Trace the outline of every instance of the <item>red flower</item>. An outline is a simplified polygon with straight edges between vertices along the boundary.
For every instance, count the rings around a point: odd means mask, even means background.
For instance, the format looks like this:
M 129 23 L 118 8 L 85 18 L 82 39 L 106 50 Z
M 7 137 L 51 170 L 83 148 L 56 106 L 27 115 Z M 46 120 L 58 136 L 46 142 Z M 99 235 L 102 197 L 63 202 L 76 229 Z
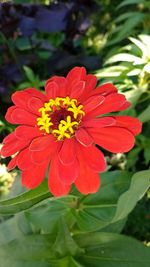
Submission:
M 111 83 L 107 83 L 98 87 L 95 89 L 97 81 L 95 76 L 90 74 L 87 75 L 84 67 L 74 67 L 68 74 L 66 78 L 55 76 L 47 81 L 44 94 L 33 88 L 29 88 L 22 91 L 16 92 L 12 95 L 13 106 L 9 108 L 6 114 L 6 120 L 13 124 L 21 124 L 15 131 L 11 133 L 4 139 L 1 154 L 6 157 L 16 154 L 8 165 L 8 170 L 12 169 L 17 165 L 22 171 L 22 184 L 28 188 L 34 188 L 40 184 L 44 178 L 48 167 L 48 182 L 49 188 L 53 195 L 58 196 L 67 194 L 70 190 L 71 184 L 74 183 L 78 190 L 84 194 L 93 193 L 98 190 L 100 185 L 99 172 L 105 171 L 106 167 L 105 159 L 103 154 L 96 146 L 96 144 L 109 151 L 115 153 L 129 151 L 134 145 L 134 136 L 140 133 L 141 129 L 141 124 L 138 119 L 127 116 L 104 115 L 108 113 L 127 109 L 130 105 L 124 95 L 118 93 L 116 88 Z

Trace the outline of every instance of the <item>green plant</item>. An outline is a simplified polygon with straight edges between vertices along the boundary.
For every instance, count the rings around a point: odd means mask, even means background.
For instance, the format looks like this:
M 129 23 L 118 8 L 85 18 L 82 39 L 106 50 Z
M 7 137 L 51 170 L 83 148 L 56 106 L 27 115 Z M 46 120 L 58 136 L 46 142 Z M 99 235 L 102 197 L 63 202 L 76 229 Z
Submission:
M 25 66 L 23 67 L 25 76 L 25 79 L 26 77 L 25 81 L 24 81 L 15 89 L 20 90 L 26 88 L 34 87 L 35 88 L 39 88 L 43 86 L 45 82 L 40 80 L 38 76 L 39 75 L 35 75 L 32 69 L 27 66 Z
M 105 64 L 106 68 L 97 71 L 97 76 L 105 79 L 106 80 L 110 79 L 114 81 L 117 85 L 119 87 L 120 91 L 124 93 L 129 101 L 130 101 L 134 104 L 136 104 L 139 98 L 144 94 L 144 100 L 149 99 L 150 95 L 149 87 L 150 83 L 150 51 L 149 47 L 150 37 L 149 35 L 140 35 L 138 39 L 131 37 L 128 39 L 133 42 L 119 49 L 119 53 L 117 53 L 106 60 Z M 110 68 L 106 66 L 111 65 Z
M 146 34 L 149 30 L 149 15 L 150 5 L 148 1 L 146 0 L 125 0 L 118 4 L 116 11 L 117 18 L 113 20 L 113 28 L 110 32 L 108 43 L 109 47 L 115 44 L 117 44 L 129 36 L 129 33 L 135 34 L 139 33 L 141 28 L 144 28 Z
M 30 266 L 46 267 L 50 266 L 59 267 L 76 266 L 97 267 L 101 266 L 110 267 L 108 266 L 116 267 L 132 265 L 134 267 L 148 267 L 150 262 L 149 248 L 145 247 L 133 238 L 123 236 L 120 233 L 124 225 L 127 216 L 135 206 L 137 202 L 147 190 L 149 186 L 149 179 L 150 171 L 145 171 L 137 173 L 131 178 L 131 174 L 123 171 L 108 172 L 102 175 L 102 179 L 101 190 L 95 194 L 84 197 L 73 190 L 68 197 L 54 198 L 49 195 L 46 181 L 36 189 L 24 193 L 14 198 L 0 202 L 0 214 L 5 215 L 17 214 L 16 215 L 0 224 L 0 253 L 2 266 L 7 267 L 11 265 L 15 267 L 26 266 Z

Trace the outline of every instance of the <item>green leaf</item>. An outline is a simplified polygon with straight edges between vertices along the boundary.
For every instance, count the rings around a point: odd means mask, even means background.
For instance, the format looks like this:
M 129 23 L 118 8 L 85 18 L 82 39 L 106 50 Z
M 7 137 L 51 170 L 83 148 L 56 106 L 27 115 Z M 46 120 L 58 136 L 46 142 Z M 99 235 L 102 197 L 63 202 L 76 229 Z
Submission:
M 8 243 L 13 240 L 21 237 L 25 234 L 29 234 L 32 233 L 32 229 L 24 215 L 24 213 L 20 213 L 9 219 L 5 220 L 1 223 L 0 224 L 0 245 L 2 245 Z
M 118 18 L 114 19 L 115 24 L 116 23 L 121 22 L 129 18 L 130 17 L 131 17 L 135 16 L 139 14 L 139 12 L 133 11 L 131 12 L 127 12 L 122 14 L 116 17 Z
M 30 223 L 42 231 L 42 232 L 47 233 L 57 232 L 58 230 L 59 222 L 61 218 L 65 218 L 68 223 L 68 224 L 72 224 L 72 219 L 74 223 L 73 215 L 71 213 L 70 203 L 73 201 L 74 197 L 68 195 L 67 197 L 63 198 L 64 197 L 60 198 L 49 199 L 44 201 L 36 207 L 34 207 L 29 210 L 25 212 L 26 216 Z
M 75 259 L 68 254 L 66 257 L 60 258 L 55 256 L 54 254 L 53 245 L 55 241 L 55 235 L 37 235 L 33 234 L 28 236 L 23 236 L 10 242 L 7 244 L 3 244 L 3 246 L 0 246 L 0 263 L 1 263 L 3 267 L 58 267 L 85 267 L 82 265 Z M 60 243 L 62 244 L 62 249 L 64 244 Z M 83 251 L 83 249 L 79 250 Z
M 29 266 L 36 267 L 43 267 L 56 266 L 54 265 L 50 265 L 51 260 L 53 262 L 54 257 L 51 249 L 52 245 L 53 239 L 51 236 L 41 235 L 31 235 L 29 236 L 23 237 L 16 240 L 14 240 L 9 243 L 2 246 L 0 246 L 0 255 L 1 263 L 3 267 L 25 267 Z
M 89 233 L 87 234 L 81 234 L 74 237 L 76 241 L 81 247 L 85 249 L 85 254 L 81 255 L 78 259 L 83 266 L 90 267 L 119 267 L 150 267 L 150 248 L 146 247 L 138 241 L 132 238 L 117 234 L 105 233 Z
M 51 58 L 49 57 L 53 54 L 49 51 L 39 50 L 38 53 L 39 58 L 44 59 L 42 60 L 47 60 L 49 58 Z
M 118 234 L 122 232 L 122 231 L 125 226 L 127 219 L 127 218 L 122 219 L 124 220 L 120 220 L 114 223 L 111 223 L 105 227 L 99 230 L 99 232 L 103 232 L 114 233 L 118 233 Z
M 56 257 L 53 252 L 55 236 L 51 235 L 30 235 L 25 237 L 23 236 L 18 239 L 14 240 L 7 244 L 0 246 L 0 255 L 1 263 L 3 267 L 67 267 L 101 267 L 99 266 L 108 267 L 148 267 L 150 263 L 150 249 L 139 242 L 132 238 L 117 234 L 107 233 L 101 232 L 103 233 L 93 233 L 72 235 L 74 240 L 81 249 L 82 253 L 78 254 L 77 256 L 71 257 L 69 254 L 65 257 L 59 258 L 59 256 Z M 61 248 L 63 247 L 63 243 L 61 243 Z
M 27 77 L 29 80 L 29 81 L 34 83 L 35 79 L 36 81 L 35 75 L 31 68 L 30 68 L 27 66 L 23 66 L 23 68 Z
M 112 35 L 111 40 L 110 42 L 109 40 L 109 46 L 113 44 L 117 44 L 115 43 L 119 42 L 125 38 L 128 37 L 129 33 L 130 32 L 138 25 L 142 22 L 145 16 L 146 15 L 139 12 L 140 13 L 135 16 L 131 17 L 122 24 L 122 26 L 116 34 L 115 32 L 114 38 Z
M 135 168 L 136 164 L 139 159 L 139 153 L 141 152 L 142 148 L 143 147 L 134 147 L 127 155 L 127 163 L 126 167 L 127 169 L 131 168 Z
M 68 255 L 72 255 L 73 256 L 78 255 L 82 253 L 83 253 L 83 251 L 76 243 L 71 236 L 68 228 L 66 224 L 62 218 L 59 222 L 59 228 L 55 243 L 54 242 L 53 248 L 54 254 L 59 257 L 63 257 Z
M 148 144 L 147 147 L 144 148 L 144 156 L 145 162 L 147 165 L 150 161 L 150 144 Z
M 129 37 L 129 40 L 133 41 L 131 42 L 133 43 L 140 49 L 144 58 L 146 58 L 148 54 L 147 47 L 143 42 L 135 38 L 131 37 Z
M 8 200 L 0 201 L 0 214 L 4 215 L 13 214 L 27 209 L 31 207 L 41 201 L 51 196 L 48 189 L 47 185 L 47 181 L 45 180 L 42 184 L 35 189 L 33 190 L 28 191 L 18 196 Z
M 99 191 L 95 194 L 90 195 L 85 197 L 81 202 L 78 209 L 74 211 L 74 214 L 77 220 L 77 223 L 78 227 L 84 231 L 93 231 L 97 229 L 101 229 L 111 224 L 111 223 L 116 211 L 117 203 L 118 199 L 122 193 L 123 193 L 129 188 L 131 176 L 128 172 L 118 171 L 113 171 L 111 172 L 107 172 L 102 174 L 101 177 L 101 187 Z
M 31 86 L 31 82 L 27 82 L 29 81 L 25 82 L 22 82 L 19 86 L 18 84 L 17 90 L 21 90 L 27 88 L 29 88 Z
M 32 45 L 28 37 L 19 37 L 21 38 L 17 38 L 15 42 L 15 46 L 19 49 L 17 50 L 24 51 L 32 49 Z
M 144 170 L 146 171 L 141 171 L 134 174 L 132 178 L 130 188 L 125 193 L 121 195 L 118 201 L 116 213 L 112 221 L 113 222 L 124 219 L 133 209 L 138 201 L 141 199 L 146 192 L 150 186 L 150 170 Z
M 68 256 L 60 260 L 60 265 L 54 266 L 52 267 L 58 267 L 56 266 L 61 267 L 86 267 L 82 265 L 78 262 L 77 263 L 77 259 L 76 261 L 73 257 L 70 256 Z
M 140 4 L 145 2 L 145 0 L 126 0 L 124 1 L 120 4 L 118 5 L 117 9 L 118 9 L 124 6 L 129 5 L 136 4 Z
M 140 121 L 144 123 L 150 120 L 150 105 L 148 105 L 148 106 L 138 117 Z
M 113 172 L 109 172 L 102 175 L 101 180 L 101 187 L 98 193 L 85 197 L 79 206 L 79 210 L 75 210 L 74 214 L 77 220 L 77 224 L 80 229 L 84 231 L 90 231 L 99 230 L 104 228 L 118 221 L 125 219 L 135 206 L 136 204 L 146 192 L 150 185 L 150 171 L 142 171 L 134 174 L 132 178 L 130 188 L 129 185 L 131 176 L 128 172 L 114 171 Z
M 20 229 L 19 231 L 18 226 L 16 220 L 13 218 L 10 219 L 5 221 L 1 223 L 0 224 L 0 245 L 2 245 L 6 243 L 8 243 L 13 240 L 18 236 L 20 236 Z M 13 228 L 13 232 L 12 230 Z
M 124 93 L 128 101 L 135 105 L 136 105 L 138 100 L 142 94 L 143 93 L 141 89 L 140 91 L 139 88 L 135 88 L 125 92 Z

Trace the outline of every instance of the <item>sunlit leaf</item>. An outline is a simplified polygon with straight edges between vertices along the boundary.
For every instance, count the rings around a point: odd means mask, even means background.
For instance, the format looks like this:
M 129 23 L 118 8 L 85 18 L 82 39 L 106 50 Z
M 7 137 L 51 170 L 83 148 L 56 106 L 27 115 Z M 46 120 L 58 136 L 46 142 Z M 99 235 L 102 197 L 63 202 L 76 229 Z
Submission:
M 141 89 L 140 91 L 139 88 L 135 88 L 130 90 L 123 93 L 125 94 L 125 95 L 128 101 L 129 101 L 134 105 L 136 105 L 138 100 L 142 94 L 143 93 Z
M 120 76 L 123 72 L 127 72 L 128 70 L 128 68 L 124 66 L 113 66 L 111 67 L 105 68 L 96 72 L 96 76 L 99 78 L 112 77 L 116 77 Z
M 141 50 L 141 51 L 144 58 L 146 58 L 147 54 L 147 49 L 145 44 L 141 41 L 135 38 L 131 37 L 128 38 Z
M 140 34 L 139 36 L 140 40 L 144 43 L 146 47 L 147 55 L 148 58 L 146 59 L 150 58 L 150 44 L 149 46 L 150 42 L 150 36 L 145 34 Z
M 115 55 L 107 60 L 106 63 L 106 64 L 115 63 L 113 62 L 123 61 L 132 62 L 136 65 L 139 64 L 143 64 L 145 61 L 139 57 L 137 57 L 133 55 L 125 53 L 121 53 L 116 55 Z
M 132 76 L 136 76 L 140 74 L 141 73 L 141 69 L 137 68 L 133 68 L 135 69 L 130 70 L 127 74 L 128 77 Z
M 143 69 L 145 71 L 150 74 L 150 63 L 149 63 L 145 65 Z

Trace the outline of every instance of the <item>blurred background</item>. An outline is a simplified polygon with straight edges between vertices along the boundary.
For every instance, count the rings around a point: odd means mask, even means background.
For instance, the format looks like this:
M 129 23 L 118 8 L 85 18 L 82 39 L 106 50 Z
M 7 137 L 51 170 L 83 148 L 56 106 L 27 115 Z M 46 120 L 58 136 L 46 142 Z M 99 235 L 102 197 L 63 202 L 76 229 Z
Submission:
M 11 94 L 16 91 L 29 87 L 34 87 L 42 91 L 46 79 L 53 75 L 66 75 L 69 69 L 75 66 L 85 66 L 88 72 L 95 74 L 98 78 L 99 84 L 110 81 L 114 83 L 121 93 L 125 94 L 128 100 L 132 102 L 132 107 L 126 111 L 119 113 L 126 115 L 137 116 L 143 123 L 143 131 L 137 138 L 135 147 L 130 153 L 113 155 L 105 152 L 109 170 L 126 170 L 132 173 L 149 168 L 150 156 L 150 62 L 150 0 L 96 0 L 52 1 L 54 0 L 24 1 L 18 0 L 16 1 L 1 1 L 0 6 L 0 143 L 5 136 L 13 130 L 13 126 L 8 124 L 5 120 L 4 116 L 8 107 L 11 106 Z M 127 220 L 123 232 L 128 235 L 133 236 L 147 244 L 150 242 L 150 192 L 148 191 L 146 195 L 138 204 Z M 0 199 L 9 198 L 20 193 L 23 190 L 19 182 L 19 175 L 17 170 L 8 173 L 6 166 L 9 160 L 2 158 L 0 165 Z

